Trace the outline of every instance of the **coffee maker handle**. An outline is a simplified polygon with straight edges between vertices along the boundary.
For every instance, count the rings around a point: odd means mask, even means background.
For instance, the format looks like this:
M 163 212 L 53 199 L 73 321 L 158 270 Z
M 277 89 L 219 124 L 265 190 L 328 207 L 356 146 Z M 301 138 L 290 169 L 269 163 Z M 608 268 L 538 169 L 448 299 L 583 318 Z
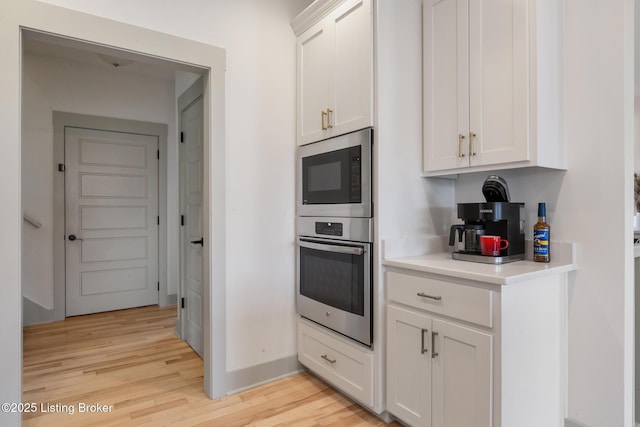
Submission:
M 459 242 L 462 242 L 462 234 L 464 231 L 464 224 L 457 224 L 451 226 L 449 240 L 449 246 L 454 246 L 455 242 L 455 236 L 456 230 L 459 230 Z

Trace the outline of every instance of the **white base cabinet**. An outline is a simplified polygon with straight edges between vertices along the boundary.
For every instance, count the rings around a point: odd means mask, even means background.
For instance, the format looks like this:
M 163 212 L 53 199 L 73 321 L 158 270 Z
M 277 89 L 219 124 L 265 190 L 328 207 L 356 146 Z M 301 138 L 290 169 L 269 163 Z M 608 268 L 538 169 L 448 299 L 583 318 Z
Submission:
M 491 400 L 491 354 L 491 336 L 453 323 L 438 320 L 417 312 L 390 305 L 387 312 L 388 338 L 387 356 L 388 360 L 388 411 L 415 427 L 428 427 L 432 425 L 477 426 L 490 426 Z
M 298 358 L 299 362 L 336 387 L 361 403 L 368 407 L 373 407 L 373 352 L 359 345 L 303 318 L 298 318 L 297 342 Z
M 386 315 L 387 335 L 386 343 L 387 357 L 387 411 L 408 425 L 415 427 L 540 427 L 560 427 L 563 422 L 563 382 L 564 350 L 562 336 L 564 321 L 563 298 L 565 276 L 555 276 L 514 285 L 491 285 L 464 280 L 444 279 L 429 274 L 399 270 L 386 272 L 388 303 Z M 472 315 L 464 317 L 464 304 Z

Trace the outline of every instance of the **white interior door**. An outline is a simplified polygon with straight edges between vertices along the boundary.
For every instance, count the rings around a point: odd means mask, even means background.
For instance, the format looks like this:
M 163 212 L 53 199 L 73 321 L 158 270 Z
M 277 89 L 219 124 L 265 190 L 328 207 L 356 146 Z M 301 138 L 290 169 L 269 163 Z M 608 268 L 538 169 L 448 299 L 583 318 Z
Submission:
M 158 138 L 154 136 L 65 127 L 65 162 L 66 316 L 70 316 L 149 305 L 158 304 Z
M 180 152 L 180 195 L 182 216 L 181 239 L 181 269 L 183 308 L 181 316 L 184 327 L 184 337 L 187 342 L 201 357 L 203 353 L 203 278 L 203 246 L 208 243 L 203 241 L 202 211 L 203 185 L 203 99 L 202 95 L 181 111 L 181 124 L 182 140 Z

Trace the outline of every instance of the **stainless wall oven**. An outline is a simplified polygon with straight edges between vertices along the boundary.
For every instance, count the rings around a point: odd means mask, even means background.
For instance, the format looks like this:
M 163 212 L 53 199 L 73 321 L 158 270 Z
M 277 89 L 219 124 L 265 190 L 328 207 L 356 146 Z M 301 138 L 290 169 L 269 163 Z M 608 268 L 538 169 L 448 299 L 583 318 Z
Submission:
M 370 347 L 372 340 L 372 296 L 371 292 L 372 262 L 372 218 L 299 217 L 297 225 L 298 229 L 297 250 L 297 285 L 296 300 L 298 313 L 302 316 L 366 345 Z
M 360 217 L 367 218 L 372 217 L 372 164 L 371 159 L 372 129 L 368 128 L 363 130 L 306 145 L 298 148 L 297 163 L 297 216 Z

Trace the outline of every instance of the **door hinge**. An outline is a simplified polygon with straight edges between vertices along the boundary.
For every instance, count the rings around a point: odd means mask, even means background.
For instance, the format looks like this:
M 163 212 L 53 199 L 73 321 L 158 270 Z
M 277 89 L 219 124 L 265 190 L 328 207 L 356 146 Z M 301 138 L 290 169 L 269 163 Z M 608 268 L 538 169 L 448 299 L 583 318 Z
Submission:
M 157 290 L 160 291 L 160 282 L 157 282 Z
M 181 298 L 181 308 L 185 308 L 185 299 L 183 298 Z
M 160 157 L 160 152 L 161 151 L 157 150 L 157 158 L 159 161 Z
M 60 172 L 64 172 L 65 170 L 65 165 L 61 163 L 59 164 L 58 165 L 58 171 Z
M 184 215 L 181 215 L 181 226 L 184 226 L 185 224 L 185 219 Z
M 180 132 L 180 142 L 183 143 L 184 143 L 184 132 Z
M 161 217 L 157 216 L 157 224 L 160 225 L 160 218 Z

